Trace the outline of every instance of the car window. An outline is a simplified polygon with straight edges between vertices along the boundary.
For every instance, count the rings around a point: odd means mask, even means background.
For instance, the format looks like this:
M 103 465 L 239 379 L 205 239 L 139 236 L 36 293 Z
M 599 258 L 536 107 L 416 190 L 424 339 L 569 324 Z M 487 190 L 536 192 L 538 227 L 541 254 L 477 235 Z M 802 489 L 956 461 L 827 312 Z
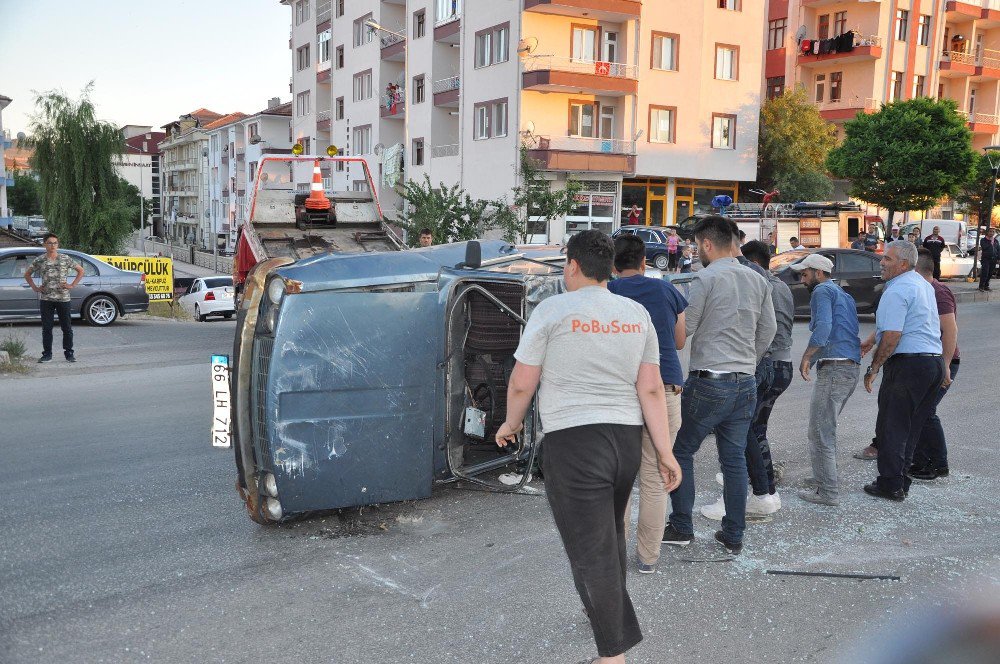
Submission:
M 91 262 L 76 256 L 71 256 L 71 259 L 77 264 L 82 266 L 84 270 L 84 276 L 89 277 L 94 276 L 98 276 L 99 272 L 95 264 L 91 263 Z
M 643 241 L 647 243 L 656 241 L 651 232 L 646 230 L 636 230 L 636 235 L 640 237 Z
M 836 264 L 839 272 L 852 273 L 874 274 L 878 269 L 877 262 L 867 255 L 851 253 L 843 253 L 839 255 L 839 260 Z
M 23 276 L 26 265 L 18 273 L 18 260 L 24 260 L 17 256 L 9 256 L 4 258 L 0 259 L 0 278 L 14 278 L 18 276 Z
M 213 288 L 230 287 L 234 284 L 232 278 L 228 277 L 218 277 L 216 278 L 209 278 L 205 279 L 206 288 Z
M 808 252 L 798 251 L 787 251 L 771 258 L 769 265 L 770 270 L 777 271 L 808 256 Z

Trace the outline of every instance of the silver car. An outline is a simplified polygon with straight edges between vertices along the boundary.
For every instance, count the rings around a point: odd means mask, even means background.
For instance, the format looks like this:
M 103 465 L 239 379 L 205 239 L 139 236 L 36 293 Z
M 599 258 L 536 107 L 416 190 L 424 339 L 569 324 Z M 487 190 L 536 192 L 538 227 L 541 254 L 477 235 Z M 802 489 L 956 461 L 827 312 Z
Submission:
M 148 310 L 149 302 L 143 275 L 138 272 L 121 270 L 81 252 L 60 249 L 84 268 L 84 277 L 71 292 L 71 317 L 80 318 L 95 326 L 106 326 L 115 322 L 121 314 L 144 312 Z M 24 278 L 24 274 L 30 263 L 45 251 L 38 247 L 0 248 L 0 321 L 40 320 L 39 296 L 32 290 Z

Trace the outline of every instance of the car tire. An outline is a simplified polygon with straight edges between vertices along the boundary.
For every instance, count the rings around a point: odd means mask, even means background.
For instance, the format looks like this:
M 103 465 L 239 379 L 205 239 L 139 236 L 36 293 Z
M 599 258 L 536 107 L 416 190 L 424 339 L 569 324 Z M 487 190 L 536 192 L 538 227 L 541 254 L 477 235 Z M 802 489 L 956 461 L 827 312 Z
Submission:
M 107 295 L 96 295 L 85 301 L 82 311 L 82 316 L 88 324 L 99 327 L 109 326 L 118 319 L 119 313 L 118 305 L 115 299 Z
M 229 320 L 233 318 L 233 313 L 226 313 L 225 315 L 224 313 L 224 318 L 227 320 Z
M 669 265 L 669 258 L 667 254 L 657 254 L 653 259 L 653 264 L 657 269 L 662 270 L 666 270 Z
M 207 316 L 201 314 L 199 306 L 196 304 L 194 308 L 196 318 L 198 322 L 204 322 L 207 320 Z

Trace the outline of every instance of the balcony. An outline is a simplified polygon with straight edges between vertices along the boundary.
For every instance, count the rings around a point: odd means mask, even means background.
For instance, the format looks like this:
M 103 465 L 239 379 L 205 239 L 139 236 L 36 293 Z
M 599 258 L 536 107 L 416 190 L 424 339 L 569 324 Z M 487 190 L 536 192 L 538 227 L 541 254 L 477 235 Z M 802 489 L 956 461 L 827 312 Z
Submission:
M 530 57 L 522 60 L 522 69 L 523 89 L 544 92 L 554 92 L 569 93 L 578 92 L 611 96 L 635 95 L 638 87 L 636 66 L 619 63 L 581 60 L 565 57 L 544 55 Z
M 635 172 L 635 158 L 636 146 L 635 141 L 615 139 L 537 136 L 537 145 L 528 145 L 528 154 L 542 170 L 576 172 L 600 172 L 630 174 Z
M 976 19 L 985 18 L 984 14 L 990 11 L 989 9 L 983 8 L 982 3 L 964 2 L 949 0 L 945 4 L 946 20 L 952 23 L 958 23 L 967 22 Z
M 854 62 L 875 61 L 882 57 L 883 51 L 881 38 L 877 36 L 865 36 L 855 35 L 853 46 L 852 50 L 840 52 L 825 53 L 805 52 L 800 51 L 797 57 L 797 65 L 804 67 L 812 67 L 830 64 L 841 64 Z M 813 43 L 817 40 L 809 40 Z
M 524 0 L 524 10 L 539 13 L 581 18 L 587 18 L 618 23 L 633 19 L 638 19 L 641 13 L 642 3 L 638 0 Z
M 327 61 L 325 68 L 321 69 L 317 71 L 316 78 L 317 84 L 328 84 L 331 79 L 331 69 Z
M 317 112 L 317 132 L 329 132 L 331 127 L 331 110 L 329 109 Z
M 983 79 L 987 79 L 996 80 L 1000 79 L 1000 51 L 991 49 L 984 49 L 981 55 L 977 60 L 976 77 Z
M 402 89 L 394 92 L 381 95 L 380 100 L 380 116 L 384 119 L 395 119 L 402 120 L 405 115 L 405 93 Z
M 940 63 L 940 76 L 943 78 L 955 78 L 976 75 L 977 68 L 975 54 L 955 51 L 945 51 L 942 55 Z
M 457 108 L 460 94 L 460 76 L 454 76 L 447 78 L 438 80 L 433 83 L 432 88 L 435 106 L 444 107 Z
M 459 156 L 460 148 L 459 144 L 449 144 L 447 145 L 433 146 L 431 152 L 432 158 L 441 158 Z
M 972 113 L 968 113 L 968 125 L 970 130 L 975 134 L 983 134 L 992 135 L 997 133 L 1000 128 L 1000 117 L 994 114 Z
M 818 106 L 821 117 L 830 122 L 841 122 L 853 119 L 860 113 L 876 113 L 881 107 L 880 100 L 872 98 L 862 99 L 856 98 L 824 102 Z
M 332 0 L 321 0 L 316 7 L 316 17 L 317 33 L 323 32 L 330 28 L 330 23 L 332 15 Z
M 403 62 L 405 58 L 406 41 L 404 29 L 399 28 L 392 30 L 400 34 L 384 33 L 380 36 L 381 48 L 381 58 L 386 61 Z
M 460 32 L 462 12 L 462 0 L 438 0 L 437 4 L 436 19 L 434 25 L 434 40 L 438 42 L 458 44 L 460 40 Z

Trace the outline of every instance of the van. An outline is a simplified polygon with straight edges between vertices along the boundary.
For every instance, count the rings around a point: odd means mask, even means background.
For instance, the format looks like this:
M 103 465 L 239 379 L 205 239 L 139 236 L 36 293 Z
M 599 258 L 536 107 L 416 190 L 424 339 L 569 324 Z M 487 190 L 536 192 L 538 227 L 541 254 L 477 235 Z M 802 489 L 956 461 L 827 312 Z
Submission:
M 937 219 L 926 219 L 921 222 L 904 224 L 901 228 L 900 236 L 905 238 L 908 233 L 913 232 L 918 233 L 918 247 L 926 236 L 931 234 L 935 226 L 939 228 L 940 234 L 948 244 L 956 244 L 964 254 L 969 250 L 968 235 L 968 224 L 964 221 Z

